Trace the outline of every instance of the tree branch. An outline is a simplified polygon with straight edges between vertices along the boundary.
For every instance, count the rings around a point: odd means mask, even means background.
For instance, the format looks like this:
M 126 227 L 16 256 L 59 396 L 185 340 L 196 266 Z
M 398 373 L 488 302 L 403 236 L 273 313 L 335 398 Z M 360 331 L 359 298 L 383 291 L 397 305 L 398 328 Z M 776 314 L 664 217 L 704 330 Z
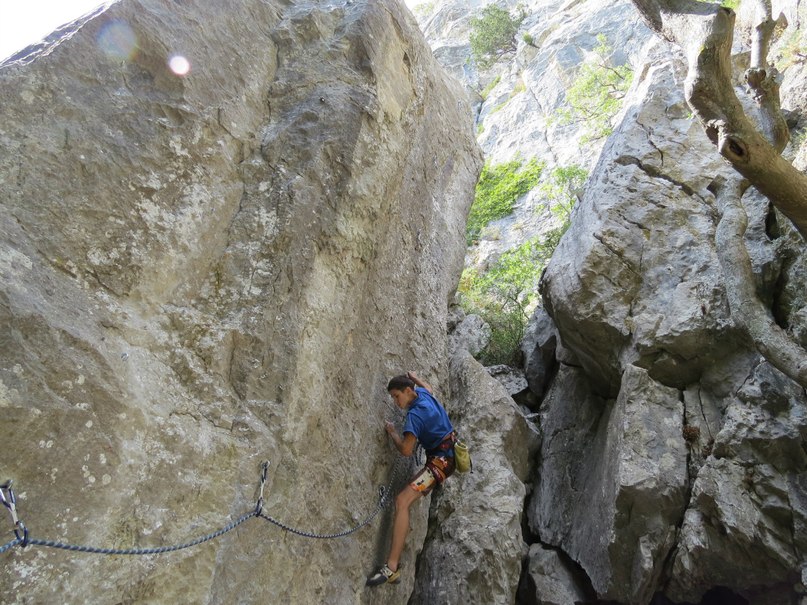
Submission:
M 807 352 L 792 340 L 777 324 L 757 295 L 751 261 L 743 240 L 747 225 L 747 216 L 741 201 L 742 196 L 749 186 L 748 182 L 738 177 L 726 183 L 717 182 L 709 189 L 716 195 L 720 219 L 716 232 L 716 247 L 725 282 L 727 296 L 732 318 L 740 327 L 744 328 L 759 352 L 768 362 L 807 390 Z
M 717 5 L 689 0 L 632 0 L 649 27 L 684 50 L 688 61 L 688 73 L 685 84 L 686 100 L 703 125 L 707 135 L 733 167 L 790 219 L 803 236 L 807 238 L 807 177 L 781 157 L 778 147 L 783 147 L 782 138 L 787 126 L 772 116 L 774 92 L 778 108 L 778 83 L 763 69 L 764 75 L 751 69 L 749 84 L 758 88 L 763 127 L 767 134 L 761 134 L 745 113 L 732 85 L 730 55 L 735 19 L 734 11 Z M 756 62 L 765 62 L 770 39 L 770 26 L 766 25 L 755 34 Z M 758 0 L 765 9 L 766 0 Z
M 763 133 L 779 155 L 783 151 L 789 140 L 789 129 L 782 113 L 779 94 L 780 78 L 778 71 L 768 63 L 767 57 L 777 22 L 772 19 L 771 0 L 755 0 L 756 18 L 757 23 L 753 31 L 751 49 L 751 64 L 745 75 L 745 79 L 752 91 L 754 99 L 760 110 L 759 122 Z

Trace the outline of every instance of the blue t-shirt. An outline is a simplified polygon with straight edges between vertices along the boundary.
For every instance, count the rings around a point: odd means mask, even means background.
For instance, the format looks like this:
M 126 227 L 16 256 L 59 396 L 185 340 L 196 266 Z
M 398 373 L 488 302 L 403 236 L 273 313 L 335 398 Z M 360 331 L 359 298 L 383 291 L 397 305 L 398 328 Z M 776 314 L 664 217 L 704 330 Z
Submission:
M 453 428 L 444 407 L 423 387 L 415 387 L 417 398 L 413 400 L 408 409 L 403 431 L 412 433 L 426 450 L 427 455 L 431 455 L 430 451 L 438 446 L 447 435 L 453 432 Z M 451 449 L 446 454 L 451 455 Z

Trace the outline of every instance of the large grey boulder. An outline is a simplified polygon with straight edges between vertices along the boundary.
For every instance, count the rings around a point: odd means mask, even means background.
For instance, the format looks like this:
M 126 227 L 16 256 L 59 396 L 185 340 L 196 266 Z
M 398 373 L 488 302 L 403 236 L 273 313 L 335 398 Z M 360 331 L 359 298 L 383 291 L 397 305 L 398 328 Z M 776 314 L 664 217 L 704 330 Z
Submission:
M 754 595 L 755 603 L 787 603 L 796 582 L 791 579 L 807 560 L 804 555 L 807 527 L 807 454 L 803 448 L 804 436 L 807 432 L 807 404 L 803 391 L 765 363 L 752 370 L 749 378 L 730 399 L 721 428 L 714 437 L 712 453 L 698 473 L 692 489 L 692 499 L 681 529 L 681 536 L 672 567 L 669 595 L 676 600 L 696 601 L 713 585 L 730 586 L 741 594 Z
M 32 55 L 0 67 L 0 329 L 0 480 L 15 479 L 19 510 L 33 537 L 120 548 L 177 544 L 206 533 L 255 508 L 261 460 L 270 459 L 264 511 L 301 530 L 329 533 L 353 527 L 377 507 L 379 486 L 388 482 L 395 456 L 383 431 L 384 418 L 397 418 L 383 391 L 389 376 L 414 368 L 437 386 L 448 384 L 446 318 L 464 258 L 464 222 L 481 161 L 460 87 L 439 69 L 408 11 L 398 2 L 239 0 L 235 2 L 122 0 Z M 63 603 L 405 602 L 413 584 L 415 555 L 426 530 L 426 505 L 416 513 L 402 586 L 381 596 L 364 589 L 364 576 L 383 558 L 388 525 L 378 523 L 338 542 L 304 540 L 254 518 L 215 542 L 167 555 L 133 558 L 91 556 L 32 547 L 3 554 L 0 590 L 9 603 L 50 602 L 56 593 Z M 174 54 L 186 57 L 191 72 L 179 76 L 166 65 Z
M 741 339 L 732 330 L 720 281 L 720 271 L 714 247 L 715 213 L 712 196 L 707 189 L 713 178 L 727 169 L 685 107 L 680 88 L 680 64 L 669 60 L 651 63 L 629 101 L 633 104 L 617 134 L 610 140 L 590 181 L 583 202 L 576 207 L 569 232 L 562 240 L 545 273 L 542 288 L 545 304 L 557 327 L 564 345 L 573 351 L 595 387 L 602 394 L 613 398 L 618 392 L 622 369 L 628 362 L 645 368 L 659 381 L 682 388 L 699 377 L 702 368 L 737 348 Z
M 541 425 L 544 436 L 539 481 L 530 504 L 530 525 L 542 541 L 557 547 L 580 564 L 600 598 L 625 603 L 646 603 L 656 590 L 676 602 L 698 602 L 728 593 L 754 604 L 795 603 L 803 591 L 797 579 L 804 566 L 804 479 L 807 466 L 801 445 L 804 440 L 804 392 L 763 360 L 733 322 L 725 300 L 723 279 L 714 247 L 714 230 L 718 218 L 708 185 L 727 169 L 683 103 L 681 62 L 665 46 L 647 52 L 648 63 L 630 95 L 622 124 L 606 145 L 582 201 L 544 276 L 541 293 L 557 332 L 559 346 L 573 353 L 581 368 L 561 366 L 541 405 Z M 745 241 L 752 258 L 758 292 L 781 325 L 799 337 L 804 306 L 804 246 L 761 198 L 749 194 L 744 200 L 750 221 Z M 584 513 L 576 503 L 581 492 L 594 505 Z M 799 100 L 784 97 L 783 106 L 799 107 Z
M 562 368 L 541 406 L 540 416 L 543 438 L 536 487 L 528 510 L 530 526 L 543 543 L 559 547 L 582 566 L 599 597 L 637 604 L 647 603 L 654 592 L 666 558 L 675 544 L 676 532 L 685 508 L 688 494 L 687 451 L 683 433 L 683 408 L 678 391 L 655 383 L 643 369 L 628 366 L 622 378 L 622 390 L 615 401 L 604 401 L 585 391 L 579 370 Z
M 528 562 L 525 575 L 522 579 L 522 585 L 519 592 L 520 602 L 532 605 L 573 605 L 579 603 L 584 603 L 591 598 L 581 584 L 579 573 L 557 551 L 538 544 L 532 544 L 529 549 Z

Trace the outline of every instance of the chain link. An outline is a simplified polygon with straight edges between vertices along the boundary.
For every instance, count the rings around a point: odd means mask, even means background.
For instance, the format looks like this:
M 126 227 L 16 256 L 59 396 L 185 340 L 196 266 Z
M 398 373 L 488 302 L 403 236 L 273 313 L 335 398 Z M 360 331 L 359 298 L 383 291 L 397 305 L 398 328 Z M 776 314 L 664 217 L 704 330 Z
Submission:
M 333 539 L 347 536 L 361 529 L 373 521 L 376 516 L 388 505 L 391 499 L 390 496 L 393 487 L 401 471 L 402 466 L 402 461 L 409 460 L 408 458 L 398 457 L 394 465 L 392 476 L 386 487 L 379 488 L 379 500 L 375 509 L 362 521 L 349 529 L 336 533 L 320 534 L 292 527 L 264 513 L 259 513 L 258 516 L 263 519 L 290 533 L 303 537 L 315 539 Z
M 176 545 L 148 548 L 132 548 L 126 549 L 104 548 L 71 544 L 57 541 L 29 538 L 27 529 L 17 516 L 16 501 L 10 482 L 0 485 L 0 500 L 11 512 L 16 538 L 0 547 L 0 554 L 18 545 L 25 547 L 29 545 L 39 546 L 78 552 L 108 555 L 146 555 L 172 552 L 188 548 L 210 541 L 227 533 L 254 517 L 263 519 L 288 532 L 304 537 L 318 539 L 331 539 L 343 537 L 352 534 L 371 523 L 375 518 L 390 502 L 393 487 L 398 479 L 404 462 L 411 458 L 397 457 L 388 486 L 379 488 L 379 499 L 375 508 L 365 519 L 355 526 L 337 533 L 321 534 L 296 529 L 278 520 L 263 512 L 265 483 L 267 479 L 269 461 L 262 463 L 258 499 L 254 510 L 242 516 L 220 529 L 188 542 Z

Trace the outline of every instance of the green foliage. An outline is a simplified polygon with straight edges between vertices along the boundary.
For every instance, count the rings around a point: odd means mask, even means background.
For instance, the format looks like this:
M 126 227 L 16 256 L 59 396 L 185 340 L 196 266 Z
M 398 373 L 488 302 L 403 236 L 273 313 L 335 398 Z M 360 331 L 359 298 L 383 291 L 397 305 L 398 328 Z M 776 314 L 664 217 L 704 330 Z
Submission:
M 458 290 L 465 313 L 480 315 L 491 328 L 490 344 L 479 354 L 479 360 L 486 365 L 504 364 L 513 365 L 520 363 L 520 344 L 531 312 L 538 302 L 538 282 L 542 273 L 569 224 L 570 214 L 578 193 L 588 177 L 586 170 L 576 165 L 554 168 L 539 185 L 540 189 L 553 213 L 560 218 L 561 225 L 542 237 L 535 237 L 504 253 L 484 273 L 472 268 L 465 268 Z M 534 159 L 520 172 L 516 172 L 521 163 L 515 162 L 490 168 L 486 166 L 487 174 L 482 173 L 488 180 L 493 181 L 492 173 L 508 175 L 498 181 L 512 182 L 515 176 L 529 171 L 532 164 L 532 176 L 539 180 L 542 168 Z M 477 202 L 480 198 L 480 184 L 485 191 L 482 177 L 477 188 Z
M 716 4 L 721 4 L 721 6 L 735 10 L 740 6 L 741 0 L 708 0 L 709 3 Z
M 807 59 L 807 34 L 802 30 L 794 29 L 782 42 L 779 46 L 776 58 L 774 62 L 776 67 L 780 72 L 795 64 L 803 62 Z
M 575 81 L 567 91 L 566 97 L 569 107 L 558 111 L 557 116 L 560 124 L 583 123 L 585 130 L 583 141 L 595 140 L 609 135 L 612 131 L 611 120 L 618 112 L 625 94 L 632 80 L 632 71 L 628 65 L 615 66 L 610 62 L 611 49 L 604 35 L 600 34 L 597 37 L 598 44 L 594 49 L 595 59 L 584 64 L 581 68 Z
M 486 100 L 492 90 L 497 86 L 501 79 L 501 75 L 497 75 L 481 92 L 480 95 L 484 101 Z
M 461 304 L 466 312 L 480 315 L 491 328 L 490 344 L 479 354 L 479 360 L 486 365 L 504 364 L 517 365 L 520 361 L 520 345 L 532 309 L 537 301 L 537 285 L 541 274 L 559 241 L 561 233 L 559 229 L 552 232 L 544 239 L 534 238 L 513 249 L 506 252 L 483 274 L 472 268 L 467 268 L 463 273 L 459 288 Z
M 471 17 L 470 43 L 472 56 L 481 69 L 487 69 L 507 53 L 513 52 L 517 49 L 516 36 L 520 25 L 524 18 L 523 12 L 519 17 L 513 17 L 508 11 L 492 3 L 481 10 L 481 17 Z
M 530 191 L 539 181 L 544 165 L 534 158 L 525 164 L 518 158 L 505 163 L 495 165 L 485 164 L 476 187 L 475 198 L 470 210 L 466 230 L 467 245 L 472 245 L 478 238 L 481 231 L 489 222 L 510 215 L 518 198 Z
M 434 1 L 429 1 L 427 2 L 419 3 L 411 10 L 419 19 L 423 19 L 434 13 L 435 3 Z
M 547 200 L 551 212 L 562 220 L 564 230 L 567 225 L 572 208 L 577 198 L 577 194 L 583 187 L 588 177 L 588 172 L 580 166 L 572 165 L 565 167 L 555 167 L 540 185 L 540 189 Z
M 528 45 L 533 47 L 537 47 L 537 45 L 535 44 L 533 36 L 527 32 L 525 32 L 522 37 L 523 41 Z

